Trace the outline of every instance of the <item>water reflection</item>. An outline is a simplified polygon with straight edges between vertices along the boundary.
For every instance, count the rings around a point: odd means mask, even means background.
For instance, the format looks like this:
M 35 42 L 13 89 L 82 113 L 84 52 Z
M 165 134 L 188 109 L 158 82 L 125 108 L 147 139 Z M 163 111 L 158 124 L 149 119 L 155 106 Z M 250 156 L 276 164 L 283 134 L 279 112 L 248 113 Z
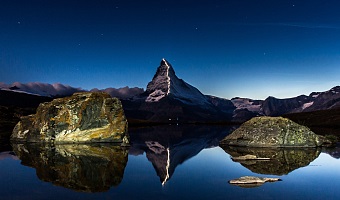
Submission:
M 73 190 L 87 192 L 98 192 L 107 191 L 112 186 L 118 186 L 122 181 L 124 172 L 128 159 L 128 150 L 122 148 L 118 146 L 102 145 L 67 145 L 45 146 L 34 144 L 12 144 L 15 154 L 22 160 L 21 164 L 27 166 L 35 168 L 38 178 L 44 181 L 52 183 L 56 185 L 68 188 Z
M 340 144 L 336 145 L 338 146 L 327 148 L 323 148 L 322 151 L 323 153 L 327 153 L 328 154 L 332 157 L 336 159 L 340 159 Z
M 218 146 L 220 140 L 226 136 L 232 129 L 232 127 L 217 127 L 195 126 L 158 126 L 156 127 L 152 127 L 134 130 L 130 132 L 130 137 L 132 144 L 129 153 L 133 155 L 139 155 L 145 152 L 147 158 L 152 164 L 163 186 L 172 176 L 177 166 L 198 154 L 202 149 Z
M 255 173 L 263 174 L 278 175 L 284 175 L 289 173 L 296 169 L 306 166 L 318 157 L 321 151 L 317 148 L 256 148 L 240 147 L 222 146 L 223 150 L 227 153 L 233 157 L 244 156 L 248 154 L 256 156 L 260 158 L 271 158 L 268 160 L 247 160 L 237 161 L 243 166 Z

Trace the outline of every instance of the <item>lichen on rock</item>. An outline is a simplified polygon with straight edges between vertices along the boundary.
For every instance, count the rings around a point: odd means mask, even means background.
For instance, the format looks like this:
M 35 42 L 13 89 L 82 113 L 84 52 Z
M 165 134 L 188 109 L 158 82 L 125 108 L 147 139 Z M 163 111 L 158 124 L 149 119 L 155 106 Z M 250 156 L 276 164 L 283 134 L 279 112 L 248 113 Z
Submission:
M 232 133 L 225 138 L 219 143 L 223 144 L 237 146 L 260 147 L 314 147 L 321 146 L 325 144 L 332 143 L 324 137 L 314 133 L 308 128 L 304 126 L 298 124 L 286 118 L 280 117 L 255 117 L 241 125 L 241 126 Z
M 14 128 L 11 138 L 14 141 L 34 142 L 57 143 L 80 143 L 103 142 L 119 142 L 128 143 L 129 139 L 127 132 L 127 121 L 120 101 L 116 98 L 111 98 L 108 94 L 100 92 L 86 92 L 82 93 L 76 93 L 70 97 L 56 99 L 51 102 L 39 104 L 36 114 L 22 117 L 20 122 Z

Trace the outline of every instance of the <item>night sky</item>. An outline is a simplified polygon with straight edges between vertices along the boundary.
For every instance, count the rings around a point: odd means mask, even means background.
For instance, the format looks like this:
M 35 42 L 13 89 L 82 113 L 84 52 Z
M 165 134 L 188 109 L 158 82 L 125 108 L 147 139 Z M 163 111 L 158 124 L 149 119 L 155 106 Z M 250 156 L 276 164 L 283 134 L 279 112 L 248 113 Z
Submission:
M 95 0 L 91 1 L 81 0 L 0 0 L 0 82 L 11 83 L 16 81 L 24 83 L 30 82 L 61 83 L 85 89 L 115 87 L 145 87 L 152 78 L 162 58 L 166 58 L 172 65 L 178 77 L 199 89 L 202 93 L 228 98 L 239 96 L 257 99 L 264 99 L 268 96 L 283 98 L 292 97 L 302 94 L 308 94 L 313 91 L 324 91 L 340 84 L 340 0 L 334 0 L 180 0 L 119 0 L 113 1 Z

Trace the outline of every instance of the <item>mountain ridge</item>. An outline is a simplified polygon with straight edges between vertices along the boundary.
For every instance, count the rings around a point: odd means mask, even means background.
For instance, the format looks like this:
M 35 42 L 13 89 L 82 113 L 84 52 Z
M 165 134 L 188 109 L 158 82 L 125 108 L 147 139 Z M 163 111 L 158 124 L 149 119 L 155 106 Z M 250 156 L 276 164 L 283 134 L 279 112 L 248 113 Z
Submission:
M 255 100 L 248 98 L 235 97 L 230 100 L 225 98 L 202 94 L 197 88 L 187 83 L 182 79 L 178 78 L 173 67 L 167 60 L 163 58 L 152 79 L 147 85 L 145 91 L 141 88 L 132 88 L 126 87 L 117 89 L 113 88 L 99 89 L 93 89 L 90 91 L 103 91 L 109 93 L 111 96 L 120 98 L 123 104 L 127 117 L 136 121 L 160 122 L 164 123 L 205 122 L 234 122 L 241 123 L 255 116 L 259 116 L 263 115 L 270 116 L 278 116 L 291 113 L 309 112 L 321 110 L 340 108 L 340 86 L 336 86 L 327 91 L 321 92 L 313 92 L 308 95 L 302 95 L 295 97 L 281 99 L 270 96 L 263 100 Z M 52 98 L 67 96 L 71 95 L 75 92 L 81 92 L 85 90 L 58 83 L 51 84 L 35 82 L 25 84 L 17 82 L 10 85 L 4 83 L 0 83 L 0 90 L 5 91 L 23 93 L 30 95 L 46 96 Z

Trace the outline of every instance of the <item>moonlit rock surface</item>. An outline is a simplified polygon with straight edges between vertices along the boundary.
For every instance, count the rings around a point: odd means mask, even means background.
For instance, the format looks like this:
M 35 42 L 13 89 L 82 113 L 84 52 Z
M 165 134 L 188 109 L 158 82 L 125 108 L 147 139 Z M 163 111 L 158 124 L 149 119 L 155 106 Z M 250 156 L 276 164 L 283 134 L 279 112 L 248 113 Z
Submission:
M 313 147 L 322 146 L 331 143 L 325 137 L 318 135 L 314 133 L 308 128 L 304 126 L 298 124 L 286 118 L 280 117 L 255 117 L 250 120 L 244 123 L 237 129 L 232 133 L 226 137 L 221 141 L 221 144 L 236 146 L 259 147 Z
M 15 127 L 12 134 L 11 139 L 15 141 L 28 142 L 62 143 L 79 143 L 102 142 L 116 142 L 125 144 L 129 143 L 129 138 L 127 134 L 127 121 L 120 101 L 116 98 L 111 98 L 107 93 L 94 93 L 89 92 L 85 93 L 77 93 L 70 97 L 56 99 L 51 102 L 40 104 L 35 115 L 31 115 L 26 117 L 22 117 L 20 122 Z

